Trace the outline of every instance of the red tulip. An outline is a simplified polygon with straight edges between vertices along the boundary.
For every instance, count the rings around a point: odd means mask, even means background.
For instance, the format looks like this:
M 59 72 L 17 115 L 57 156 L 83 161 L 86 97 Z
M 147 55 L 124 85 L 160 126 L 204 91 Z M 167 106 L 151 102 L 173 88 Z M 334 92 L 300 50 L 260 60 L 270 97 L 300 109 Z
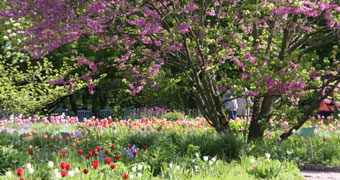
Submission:
M 33 150 L 29 150 L 29 154 L 32 155 L 33 155 Z
M 111 145 L 111 149 L 114 150 L 115 146 L 113 145 Z
M 17 169 L 16 172 L 17 170 L 17 175 L 20 176 L 23 174 L 23 170 L 21 169 Z
M 63 169 L 65 169 L 66 163 L 64 162 L 62 162 L 58 165 Z
M 132 153 L 135 157 L 137 154 L 137 152 L 132 152 Z
M 67 171 L 63 170 L 60 172 L 62 177 L 65 177 L 67 175 Z
M 69 165 L 71 164 L 66 164 L 65 167 L 66 170 L 69 170 L 71 166 Z
M 36 135 L 36 131 L 34 129 L 32 132 L 33 135 Z
M 116 156 L 117 161 L 119 158 L 120 160 L 120 155 L 118 153 Z
M 89 156 L 92 156 L 94 154 L 92 153 L 94 152 L 90 151 L 88 152 Z
M 142 148 L 145 150 L 147 150 L 147 146 L 146 145 Z
M 89 172 L 87 171 L 89 170 L 85 169 L 83 170 L 84 174 L 87 174 Z
M 96 147 L 96 148 L 99 153 L 101 151 L 101 147 L 99 146 Z
M 87 155 L 86 158 L 88 159 L 92 156 Z
M 81 156 L 83 154 L 83 150 L 79 149 L 78 152 Z
M 105 154 L 108 154 L 109 152 L 106 148 L 105 150 Z
M 123 178 L 126 179 L 130 176 L 127 174 L 123 174 Z
M 64 151 L 61 152 L 62 156 L 65 156 L 66 152 Z
M 116 165 L 115 164 L 111 164 L 110 167 L 112 169 L 114 169 Z
M 130 150 L 132 147 L 132 145 L 130 143 L 128 147 L 129 147 Z
M 98 160 L 93 160 L 93 164 L 94 163 L 98 164 Z
M 96 149 L 93 149 L 92 152 L 94 155 L 96 153 Z
M 98 163 L 94 163 L 93 166 L 94 169 L 97 169 L 98 167 Z
M 105 160 L 106 163 L 109 164 L 110 164 L 110 163 L 112 159 L 110 157 L 106 157 Z

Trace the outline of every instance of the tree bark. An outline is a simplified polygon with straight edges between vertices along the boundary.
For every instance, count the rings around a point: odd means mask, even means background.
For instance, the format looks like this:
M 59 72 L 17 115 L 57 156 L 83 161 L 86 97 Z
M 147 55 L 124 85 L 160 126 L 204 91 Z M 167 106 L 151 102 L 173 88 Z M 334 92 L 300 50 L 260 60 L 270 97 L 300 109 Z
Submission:
M 272 109 L 274 102 L 274 96 L 270 96 L 268 95 L 264 97 L 261 104 L 261 109 L 259 109 L 261 100 L 259 97 L 256 97 L 254 101 L 252 118 L 249 129 L 248 140 L 248 141 L 252 141 L 256 139 L 262 139 L 264 135 L 264 130 L 265 130 L 262 126 L 262 124 L 268 123 L 271 116 Z
M 74 96 L 72 93 L 69 97 L 70 105 L 71 105 L 71 109 L 73 113 L 74 116 L 78 115 L 77 114 L 77 106 L 74 100 L 74 99 L 73 95 Z

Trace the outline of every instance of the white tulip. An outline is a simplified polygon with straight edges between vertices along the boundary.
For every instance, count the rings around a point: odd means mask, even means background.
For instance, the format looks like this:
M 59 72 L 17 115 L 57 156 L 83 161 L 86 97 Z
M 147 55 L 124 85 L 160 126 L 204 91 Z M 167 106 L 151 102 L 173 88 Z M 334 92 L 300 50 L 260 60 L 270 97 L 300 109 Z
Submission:
M 70 177 L 74 177 L 74 171 L 69 171 L 68 174 Z
M 272 156 L 268 153 L 265 153 L 265 155 L 267 158 L 268 159 Z
M 29 170 L 32 166 L 29 162 L 26 166 Z
M 294 128 L 292 131 L 292 134 L 295 134 L 296 132 L 296 130 Z
M 132 166 L 132 171 L 135 172 L 136 172 L 137 167 L 136 169 L 135 165 L 133 168 Z
M 212 157 L 212 161 L 215 162 L 216 160 L 216 155 L 213 159 Z
M 203 160 L 206 161 L 208 161 L 209 157 L 207 156 L 203 156 Z
M 54 164 L 53 161 L 49 161 L 48 163 L 48 167 L 51 168 L 53 168 Z
M 143 169 L 143 165 L 138 165 L 138 170 L 142 170 Z
M 253 159 L 249 160 L 253 163 L 255 162 L 255 159 Z
M 33 168 L 29 168 L 29 174 L 33 174 L 34 173 L 34 169 Z
M 142 174 L 141 173 L 137 173 L 137 174 L 138 177 L 142 177 Z
M 170 162 L 169 167 L 172 168 L 173 166 L 172 162 L 171 164 Z
M 59 174 L 59 170 L 58 169 L 54 169 L 54 173 L 57 174 Z
M 9 172 L 6 172 L 6 176 L 11 177 L 12 176 L 12 172 L 11 171 L 7 171 Z
M 62 177 L 60 173 L 56 173 L 56 178 L 60 179 Z
M 128 176 L 130 177 L 128 178 L 133 179 L 134 177 L 134 175 L 132 174 Z
M 75 169 L 75 173 L 78 173 L 79 172 L 79 168 L 76 167 Z

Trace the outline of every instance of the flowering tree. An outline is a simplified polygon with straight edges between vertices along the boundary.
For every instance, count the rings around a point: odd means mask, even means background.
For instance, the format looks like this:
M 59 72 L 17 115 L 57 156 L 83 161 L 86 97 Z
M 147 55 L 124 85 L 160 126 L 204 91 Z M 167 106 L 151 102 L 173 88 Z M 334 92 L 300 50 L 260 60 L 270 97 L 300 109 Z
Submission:
M 219 132 L 225 132 L 229 130 L 229 124 L 223 109 L 222 96 L 227 86 L 236 85 L 233 92 L 237 95 L 241 94 L 243 87 L 248 87 L 246 94 L 253 97 L 254 101 L 252 120 L 250 127 L 249 138 L 262 137 L 265 125 L 273 115 L 272 108 L 277 109 L 282 106 L 274 107 L 281 101 L 283 106 L 289 102 L 298 102 L 298 99 L 310 84 L 317 83 L 313 79 L 318 72 L 312 66 L 314 62 L 319 60 L 314 51 L 323 45 L 332 43 L 337 37 L 338 24 L 337 16 L 340 9 L 336 1 L 331 0 L 317 1 L 285 1 L 281 0 L 269 1 L 248 0 L 244 1 L 208 0 L 191 1 L 173 0 L 136 0 L 132 1 L 120 0 L 86 0 L 78 1 L 62 0 L 58 1 L 30 0 L 13 0 L 6 5 L 10 8 L 0 13 L 5 22 L 9 19 L 24 19 L 27 25 L 22 35 L 29 38 L 22 43 L 24 50 L 34 52 L 34 57 L 39 58 L 52 51 L 64 44 L 76 41 L 86 36 L 90 43 L 88 48 L 92 50 L 115 49 L 111 58 L 104 62 L 96 63 L 79 55 L 73 59 L 80 65 L 88 65 L 89 72 L 80 78 L 88 83 L 90 93 L 95 85 L 90 78 L 97 73 L 98 66 L 114 66 L 124 73 L 132 95 L 141 91 L 146 82 L 156 76 L 161 68 L 171 70 L 176 69 L 181 70 L 173 77 L 180 78 L 195 100 L 201 111 L 211 125 Z M 59 81 L 65 84 L 80 79 L 70 79 Z

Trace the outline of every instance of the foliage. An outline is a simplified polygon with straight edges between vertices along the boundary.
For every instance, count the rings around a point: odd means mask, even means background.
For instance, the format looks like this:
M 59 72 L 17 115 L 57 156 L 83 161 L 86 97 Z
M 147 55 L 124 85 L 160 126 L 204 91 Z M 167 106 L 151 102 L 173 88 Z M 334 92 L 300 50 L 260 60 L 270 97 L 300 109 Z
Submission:
M 164 118 L 170 121 L 175 121 L 179 120 L 184 117 L 183 113 L 176 111 L 172 112 L 169 112 L 163 115 L 162 118 Z
M 11 146 L 6 146 L 4 145 L 0 147 L 0 159 L 2 163 L 0 165 L 0 175 L 6 174 L 4 173 L 8 171 L 8 170 L 18 168 L 30 160 L 26 158 L 23 152 L 17 149 L 15 149 Z

